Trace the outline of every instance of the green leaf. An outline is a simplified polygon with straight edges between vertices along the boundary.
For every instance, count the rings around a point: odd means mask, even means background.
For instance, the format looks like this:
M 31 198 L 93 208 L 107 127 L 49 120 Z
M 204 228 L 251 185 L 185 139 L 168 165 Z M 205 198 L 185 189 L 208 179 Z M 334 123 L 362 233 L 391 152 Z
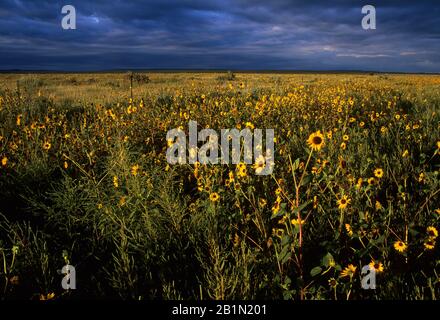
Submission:
M 326 267 L 335 266 L 335 263 L 334 258 L 331 253 L 327 253 L 323 258 L 322 261 L 322 265 Z
M 305 176 L 302 181 L 301 184 L 301 186 L 304 186 L 310 183 L 313 177 L 314 176 L 310 174 L 306 176 Z
M 300 162 L 300 158 L 299 158 L 294 161 L 296 162 L 294 162 L 292 167 L 292 171 L 296 171 L 299 167 Z
M 320 274 L 322 272 L 322 268 L 318 266 L 316 267 L 314 267 L 310 272 L 311 276 L 313 277 Z
M 283 258 L 281 261 L 281 264 L 285 264 L 291 257 L 292 253 L 291 255 L 291 252 L 288 252 Z
M 298 213 L 296 212 L 301 211 L 308 205 L 313 201 L 311 200 L 308 201 L 300 205 L 299 207 L 293 209 L 295 210 L 291 211 L 294 213 Z
M 282 246 L 286 246 L 286 245 L 291 243 L 291 239 L 289 235 L 284 235 L 282 238 L 281 244 Z

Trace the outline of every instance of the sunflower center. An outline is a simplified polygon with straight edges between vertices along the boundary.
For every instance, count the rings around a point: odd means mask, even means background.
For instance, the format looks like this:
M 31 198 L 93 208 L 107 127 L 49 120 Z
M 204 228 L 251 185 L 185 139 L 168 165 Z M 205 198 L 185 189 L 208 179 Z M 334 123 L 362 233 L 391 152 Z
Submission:
M 322 138 L 318 136 L 314 136 L 312 140 L 313 144 L 318 145 L 322 143 Z

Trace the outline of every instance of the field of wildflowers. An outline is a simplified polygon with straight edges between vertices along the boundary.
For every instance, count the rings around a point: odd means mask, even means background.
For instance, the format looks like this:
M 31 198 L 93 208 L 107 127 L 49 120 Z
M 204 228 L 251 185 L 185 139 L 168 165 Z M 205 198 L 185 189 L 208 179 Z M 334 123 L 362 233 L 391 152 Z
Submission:
M 2 74 L 0 81 L 0 299 L 58 299 L 119 297 L 126 299 L 440 299 L 440 252 L 438 238 L 440 215 L 440 75 L 346 74 L 280 74 L 152 73 L 145 77 L 114 74 Z M 203 165 L 199 164 L 171 165 L 166 161 L 166 151 L 171 142 L 166 140 L 167 131 L 174 128 L 187 129 L 189 120 L 197 121 L 200 127 L 218 130 L 225 128 L 274 128 L 275 163 L 272 175 L 257 176 L 255 165 Z M 77 290 L 63 290 L 58 272 L 66 263 L 75 266 Z M 376 275 L 376 290 L 362 289 L 362 268 L 369 265 Z

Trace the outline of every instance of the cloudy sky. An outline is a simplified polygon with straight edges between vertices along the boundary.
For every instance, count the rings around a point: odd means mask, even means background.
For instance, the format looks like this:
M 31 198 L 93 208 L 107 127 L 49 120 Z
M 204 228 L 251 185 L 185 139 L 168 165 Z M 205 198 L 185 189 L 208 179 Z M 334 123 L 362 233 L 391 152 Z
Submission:
M 49 70 L 94 70 L 143 68 L 148 69 L 235 69 L 260 70 L 264 69 L 281 70 L 365 70 L 419 72 L 440 72 L 440 0 L 371 0 L 365 1 L 315 0 L 147 0 L 143 1 L 121 0 L 65 0 L 61 1 L 27 0 L 0 0 L 0 70 L 10 69 Z M 377 12 L 377 29 L 365 31 L 361 26 L 363 15 L 360 8 L 367 4 L 375 5 Z M 77 17 L 76 30 L 63 30 L 61 26 L 62 15 L 61 8 L 68 3 L 76 8 Z

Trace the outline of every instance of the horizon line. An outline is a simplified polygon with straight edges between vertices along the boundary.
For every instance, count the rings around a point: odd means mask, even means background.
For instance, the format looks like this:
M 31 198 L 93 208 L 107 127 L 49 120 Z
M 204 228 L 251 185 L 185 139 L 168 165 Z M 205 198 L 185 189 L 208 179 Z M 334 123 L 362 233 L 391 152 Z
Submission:
M 299 69 L 238 69 L 216 68 L 200 68 L 196 69 L 186 68 L 112 68 L 114 69 L 67 70 L 57 69 L 53 70 L 45 69 L 0 69 L 0 74 L 17 74 L 22 73 L 26 74 L 39 73 L 100 73 L 113 73 L 136 72 L 176 73 L 223 73 L 227 72 L 244 73 L 270 73 L 274 74 L 278 73 L 285 74 L 299 74 L 303 73 L 312 74 L 314 73 L 319 74 L 327 74 L 331 73 L 338 74 L 350 73 L 359 74 L 401 74 L 440 75 L 440 72 L 427 72 L 391 71 L 364 70 L 352 69 L 325 69 L 321 70 Z

